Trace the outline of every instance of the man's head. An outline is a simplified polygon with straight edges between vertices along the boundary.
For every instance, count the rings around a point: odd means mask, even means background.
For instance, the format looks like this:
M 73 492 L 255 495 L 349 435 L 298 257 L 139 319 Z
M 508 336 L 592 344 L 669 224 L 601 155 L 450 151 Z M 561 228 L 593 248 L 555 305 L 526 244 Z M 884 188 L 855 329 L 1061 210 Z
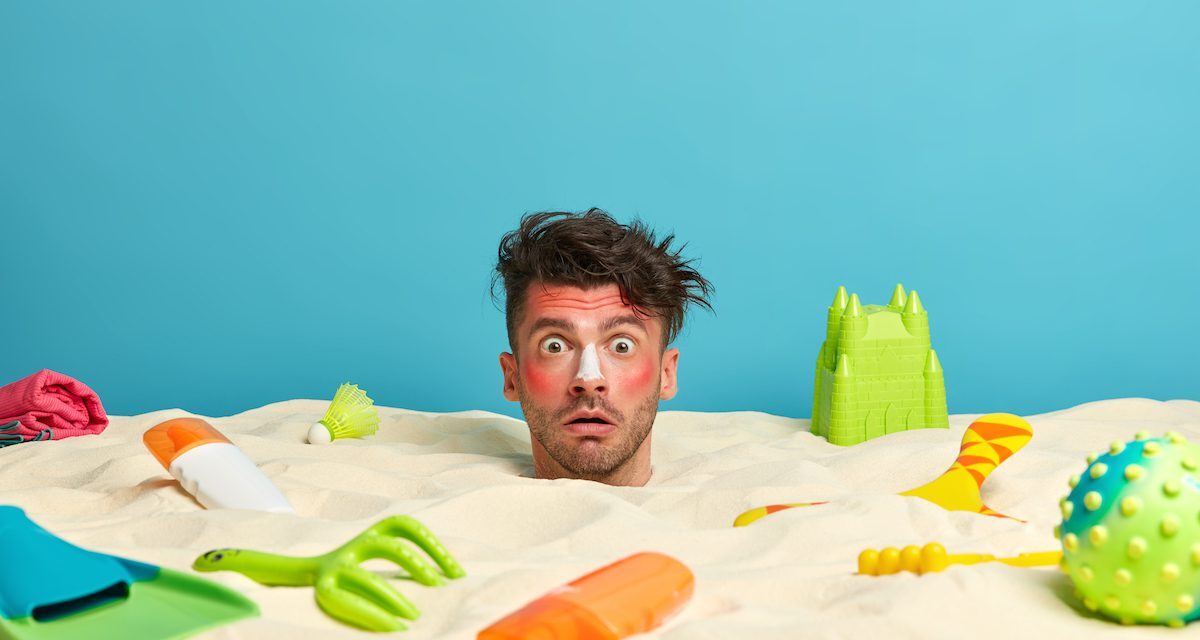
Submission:
M 518 228 L 502 237 L 493 285 L 503 282 L 510 353 L 500 354 L 505 398 L 520 402 L 532 435 L 535 469 L 539 477 L 574 477 L 616 484 L 644 485 L 650 474 L 650 433 L 660 400 L 675 396 L 678 350 L 667 348 L 681 329 L 688 305 L 695 304 L 708 308 L 712 286 L 671 246 L 673 235 L 657 241 L 654 232 L 638 221 L 623 226 L 601 210 L 593 209 L 581 214 L 550 212 L 526 215 Z

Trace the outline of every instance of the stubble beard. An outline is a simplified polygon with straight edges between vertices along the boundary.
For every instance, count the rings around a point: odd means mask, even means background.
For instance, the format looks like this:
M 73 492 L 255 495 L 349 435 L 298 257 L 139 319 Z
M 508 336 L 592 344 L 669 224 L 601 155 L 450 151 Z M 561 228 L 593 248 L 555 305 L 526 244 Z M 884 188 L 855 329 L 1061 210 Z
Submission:
M 527 401 L 522 384 L 518 380 L 517 387 L 521 407 L 532 435 L 554 461 L 574 476 L 586 479 L 600 479 L 610 475 L 631 459 L 651 432 L 658 408 L 658 394 L 653 392 L 636 406 L 628 418 L 604 399 L 593 397 L 579 397 L 558 409 L 546 408 Z M 563 430 L 563 421 L 572 413 L 580 409 L 602 409 L 612 419 L 616 421 L 618 428 L 604 438 L 568 436 Z

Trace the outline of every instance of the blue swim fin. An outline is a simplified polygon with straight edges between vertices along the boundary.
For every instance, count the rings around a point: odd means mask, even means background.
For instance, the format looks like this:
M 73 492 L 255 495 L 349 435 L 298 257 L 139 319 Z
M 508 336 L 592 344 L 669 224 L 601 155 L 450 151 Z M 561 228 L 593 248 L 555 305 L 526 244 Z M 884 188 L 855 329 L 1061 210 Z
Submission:
M 216 583 L 176 571 L 81 549 L 59 538 L 32 522 L 20 508 L 0 505 L 0 568 L 0 640 L 65 640 L 75 638 L 120 638 L 128 640 L 161 640 L 185 637 L 235 620 L 259 615 L 258 607 L 246 597 Z

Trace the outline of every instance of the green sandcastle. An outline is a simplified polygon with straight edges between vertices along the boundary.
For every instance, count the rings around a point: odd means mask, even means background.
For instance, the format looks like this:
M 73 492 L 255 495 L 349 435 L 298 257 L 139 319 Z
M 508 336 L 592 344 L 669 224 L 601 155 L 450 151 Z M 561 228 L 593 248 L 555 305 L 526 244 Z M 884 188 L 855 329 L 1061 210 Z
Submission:
M 949 428 L 943 372 L 931 344 L 928 317 L 915 290 L 906 295 L 903 287 L 898 284 L 888 305 L 862 305 L 856 293 L 848 297 L 844 287 L 840 287 L 828 311 L 827 334 L 816 363 L 812 432 L 837 445 L 852 445 L 887 434 L 921 428 Z

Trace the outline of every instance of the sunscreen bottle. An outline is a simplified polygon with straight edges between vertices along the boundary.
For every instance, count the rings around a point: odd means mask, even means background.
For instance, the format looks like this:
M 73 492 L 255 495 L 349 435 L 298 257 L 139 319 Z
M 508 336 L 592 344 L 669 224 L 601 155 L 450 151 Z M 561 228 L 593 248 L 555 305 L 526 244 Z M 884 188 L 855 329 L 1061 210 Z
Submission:
M 668 556 L 651 551 L 633 555 L 584 576 L 568 584 L 557 588 L 480 632 L 476 640 L 617 640 L 654 629 L 686 605 L 693 593 L 694 579 L 692 572 L 683 564 Z
M 154 456 L 200 504 L 207 508 L 227 508 L 289 513 L 294 513 L 294 509 L 278 489 L 246 455 L 206 421 L 195 418 L 178 418 L 163 422 L 146 431 L 143 437 L 144 444 Z

